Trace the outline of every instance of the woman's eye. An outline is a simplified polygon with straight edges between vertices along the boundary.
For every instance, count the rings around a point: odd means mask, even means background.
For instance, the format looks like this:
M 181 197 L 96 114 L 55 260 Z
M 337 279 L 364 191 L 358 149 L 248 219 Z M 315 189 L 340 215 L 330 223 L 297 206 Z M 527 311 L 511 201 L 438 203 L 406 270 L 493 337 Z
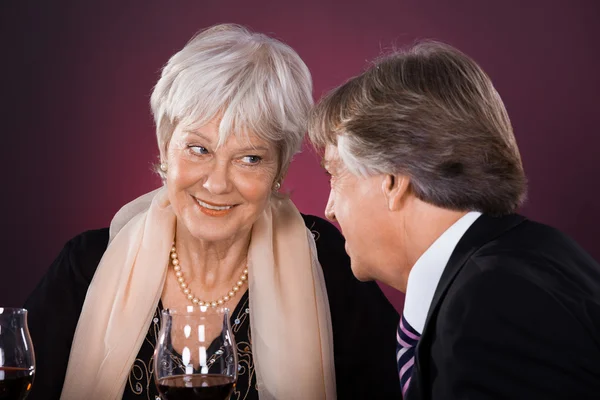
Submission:
M 248 155 L 250 156 L 244 156 L 242 159 L 243 162 L 249 164 L 258 164 L 262 159 L 261 157 L 253 155 Z
M 205 148 L 201 146 L 189 146 L 190 149 L 193 153 L 198 154 L 208 154 L 208 150 Z

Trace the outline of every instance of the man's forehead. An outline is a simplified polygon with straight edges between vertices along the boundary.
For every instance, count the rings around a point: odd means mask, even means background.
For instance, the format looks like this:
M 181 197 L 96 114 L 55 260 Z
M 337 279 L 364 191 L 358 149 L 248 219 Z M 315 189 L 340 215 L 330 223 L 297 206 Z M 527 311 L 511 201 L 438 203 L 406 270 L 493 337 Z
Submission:
M 340 160 L 338 151 L 336 146 L 330 144 L 326 146 L 324 154 L 322 161 L 322 163 L 324 167 L 329 168 L 335 167 L 339 164 Z

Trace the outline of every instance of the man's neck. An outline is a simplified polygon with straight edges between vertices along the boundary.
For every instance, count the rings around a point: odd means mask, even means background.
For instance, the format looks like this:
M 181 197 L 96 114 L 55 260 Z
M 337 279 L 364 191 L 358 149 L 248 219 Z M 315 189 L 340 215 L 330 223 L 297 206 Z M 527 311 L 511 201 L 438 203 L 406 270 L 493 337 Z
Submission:
M 397 229 L 397 234 L 403 247 L 402 252 L 403 256 L 399 261 L 400 268 L 394 275 L 389 277 L 390 281 L 386 282 L 399 291 L 405 293 L 409 274 L 417 261 L 438 238 L 449 228 L 467 213 L 467 211 L 453 211 L 437 207 L 419 200 L 416 200 L 408 209 L 398 214 Z

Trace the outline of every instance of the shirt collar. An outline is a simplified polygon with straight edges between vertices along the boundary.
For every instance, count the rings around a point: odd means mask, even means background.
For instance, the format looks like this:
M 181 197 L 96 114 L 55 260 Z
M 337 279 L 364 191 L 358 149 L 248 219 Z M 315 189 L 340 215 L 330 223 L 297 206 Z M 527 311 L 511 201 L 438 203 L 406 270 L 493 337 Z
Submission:
M 421 256 L 414 265 L 409 274 L 403 312 L 403 316 L 416 331 L 422 333 L 430 305 L 441 276 L 456 246 L 464 234 L 482 213 L 473 211 L 467 213 L 446 230 Z

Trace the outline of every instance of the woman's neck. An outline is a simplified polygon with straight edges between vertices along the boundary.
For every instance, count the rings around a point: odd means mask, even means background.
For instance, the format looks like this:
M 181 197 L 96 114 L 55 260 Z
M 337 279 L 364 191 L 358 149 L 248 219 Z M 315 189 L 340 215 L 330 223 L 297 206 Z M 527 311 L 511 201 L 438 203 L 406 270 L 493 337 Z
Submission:
M 188 283 L 195 282 L 201 283 L 205 290 L 227 286 L 238 280 L 241 273 L 246 266 L 251 231 L 242 232 L 235 236 L 218 242 L 201 240 L 193 236 L 179 223 L 176 230 L 176 249 L 179 261 Z

